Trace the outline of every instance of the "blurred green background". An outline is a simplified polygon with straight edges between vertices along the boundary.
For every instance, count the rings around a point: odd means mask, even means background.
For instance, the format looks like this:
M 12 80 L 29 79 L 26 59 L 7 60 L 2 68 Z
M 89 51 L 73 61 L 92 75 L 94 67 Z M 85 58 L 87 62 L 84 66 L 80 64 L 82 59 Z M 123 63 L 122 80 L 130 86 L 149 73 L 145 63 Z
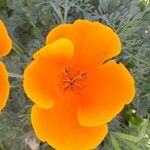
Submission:
M 70 23 L 79 18 L 84 18 L 95 21 L 98 21 L 108 25 L 118 33 L 122 41 L 122 53 L 116 57 L 116 60 L 123 62 L 128 68 L 134 77 L 136 82 L 136 95 L 133 103 L 125 107 L 121 113 L 109 123 L 109 133 L 103 142 L 95 150 L 150 150 L 150 124 L 149 120 L 150 110 L 150 7 L 149 0 L 42 0 L 0 0 L 0 18 L 4 21 L 7 26 L 12 39 L 13 39 L 13 49 L 9 55 L 3 59 L 10 74 L 11 88 L 10 97 L 6 107 L 0 114 L 0 150 L 53 150 L 50 146 L 37 140 L 33 132 L 30 122 L 30 115 L 31 103 L 23 92 L 21 75 L 23 74 L 23 70 L 32 59 L 32 54 L 38 49 L 43 46 L 46 34 L 53 28 L 59 24 L 66 22 Z

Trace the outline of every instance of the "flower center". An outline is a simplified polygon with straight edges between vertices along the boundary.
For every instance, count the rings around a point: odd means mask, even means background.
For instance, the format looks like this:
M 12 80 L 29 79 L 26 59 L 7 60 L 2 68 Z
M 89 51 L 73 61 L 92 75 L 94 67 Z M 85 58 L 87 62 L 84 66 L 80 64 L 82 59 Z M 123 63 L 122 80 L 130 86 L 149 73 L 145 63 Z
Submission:
M 71 67 L 66 67 L 65 69 L 64 67 L 64 71 L 61 73 L 61 77 L 59 87 L 62 92 L 65 92 L 70 90 L 73 91 L 78 92 L 76 93 L 80 94 L 80 90 L 84 88 L 83 81 L 87 76 L 87 73 L 86 72 L 82 72 L 74 69 L 69 68 Z

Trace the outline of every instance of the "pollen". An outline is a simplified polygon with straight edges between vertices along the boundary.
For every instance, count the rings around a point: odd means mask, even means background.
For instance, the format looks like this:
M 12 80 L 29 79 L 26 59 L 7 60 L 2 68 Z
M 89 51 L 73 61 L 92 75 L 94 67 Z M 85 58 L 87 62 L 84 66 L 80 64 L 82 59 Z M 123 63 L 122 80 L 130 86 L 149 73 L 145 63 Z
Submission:
M 71 67 L 65 67 L 62 73 L 61 72 L 60 81 L 59 87 L 60 91 L 64 92 L 71 91 L 78 92 L 76 93 L 80 94 L 80 90 L 84 88 L 84 86 L 85 88 L 84 83 L 85 78 L 86 80 L 87 74 L 88 73 L 80 71 L 76 69 L 72 69 Z

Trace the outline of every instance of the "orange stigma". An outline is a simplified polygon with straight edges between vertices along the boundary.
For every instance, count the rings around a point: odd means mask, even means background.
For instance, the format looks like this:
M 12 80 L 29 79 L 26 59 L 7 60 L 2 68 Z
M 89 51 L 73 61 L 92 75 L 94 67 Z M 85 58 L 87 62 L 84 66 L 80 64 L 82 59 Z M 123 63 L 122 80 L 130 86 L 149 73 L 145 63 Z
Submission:
M 87 76 L 87 73 L 86 72 L 82 72 L 74 69 L 69 68 L 71 67 L 66 67 L 62 73 L 61 75 L 61 79 L 60 82 L 59 87 L 61 91 L 65 92 L 70 90 L 75 91 L 78 93 L 80 92 L 78 91 L 84 88 L 83 81 Z

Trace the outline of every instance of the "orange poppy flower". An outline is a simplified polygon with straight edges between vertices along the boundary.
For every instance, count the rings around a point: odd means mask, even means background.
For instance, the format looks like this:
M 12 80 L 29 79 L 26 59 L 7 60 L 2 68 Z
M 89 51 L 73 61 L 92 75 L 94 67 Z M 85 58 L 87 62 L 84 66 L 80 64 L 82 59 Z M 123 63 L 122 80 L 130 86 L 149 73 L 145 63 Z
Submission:
M 3 22 L 0 20 L 0 56 L 6 56 L 10 51 L 12 47 L 12 42 L 9 36 L 6 28 Z
M 123 64 L 114 62 L 116 60 L 108 60 L 111 58 L 119 54 L 121 50 L 121 45 L 118 35 L 110 28 L 100 23 L 88 21 L 89 20 L 78 20 L 71 24 L 62 24 L 52 30 L 48 35 L 46 41 L 46 45 L 33 55 L 34 61 L 25 69 L 24 76 L 24 88 L 27 95 L 35 104 L 32 109 L 31 116 L 32 125 L 38 138 L 43 141 L 47 141 L 50 145 L 57 149 L 64 150 L 87 150 L 95 148 L 103 139 L 107 133 L 107 122 L 111 121 L 123 108 L 125 104 L 131 103 L 135 93 L 133 78 Z
M 3 109 L 6 104 L 9 94 L 10 85 L 9 84 L 8 77 L 8 73 L 6 69 L 4 64 L 0 61 L 0 84 L 1 82 L 0 91 L 0 112 Z M 3 22 L 0 19 L 0 56 L 4 56 L 8 54 L 12 46 L 12 42 L 9 36 L 5 26 Z

